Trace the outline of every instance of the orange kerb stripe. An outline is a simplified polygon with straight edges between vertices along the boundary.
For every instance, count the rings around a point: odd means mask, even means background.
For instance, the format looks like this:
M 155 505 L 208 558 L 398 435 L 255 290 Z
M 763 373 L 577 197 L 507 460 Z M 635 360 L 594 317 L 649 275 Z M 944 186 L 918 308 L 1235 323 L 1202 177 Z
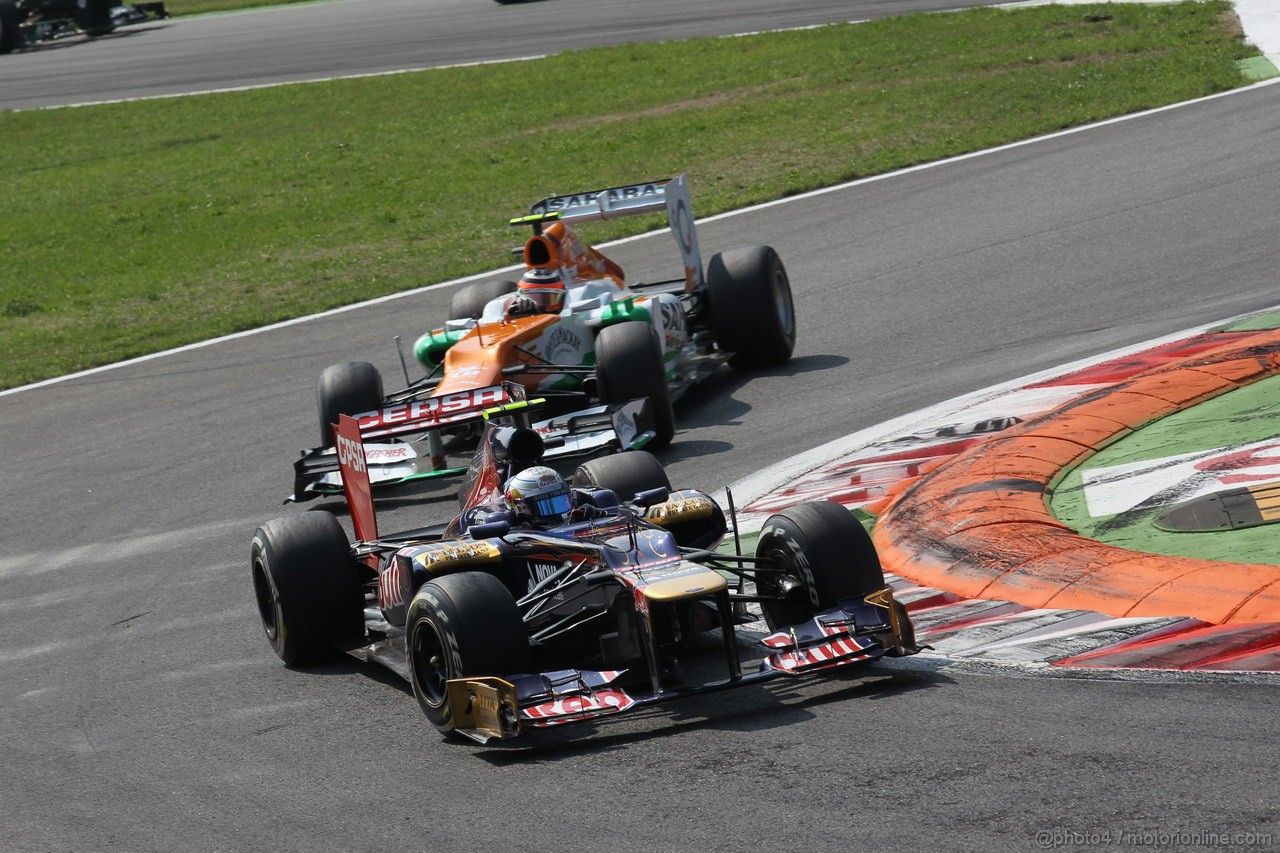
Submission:
M 1114 616 L 1193 617 L 1211 623 L 1280 622 L 1280 566 L 1229 563 L 1147 554 L 1115 547 L 1079 536 L 1051 516 L 1045 499 L 1053 482 L 1099 449 L 1164 416 L 1280 372 L 1280 330 L 1268 330 L 1079 397 L 1054 412 L 1013 427 L 955 457 L 900 489 L 877 520 L 874 537 L 884 568 L 919 583 L 973 597 L 1006 600 L 1028 606 L 1091 610 Z

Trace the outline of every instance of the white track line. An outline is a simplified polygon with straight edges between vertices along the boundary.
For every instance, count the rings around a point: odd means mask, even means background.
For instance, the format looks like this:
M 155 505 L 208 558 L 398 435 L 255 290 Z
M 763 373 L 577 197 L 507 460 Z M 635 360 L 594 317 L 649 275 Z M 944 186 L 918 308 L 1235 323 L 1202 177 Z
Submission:
M 1219 99 L 1280 83 L 1278 77 L 1247 86 L 1141 112 L 1113 118 L 991 148 L 864 178 L 700 219 L 698 223 L 712 222 L 790 204 L 876 182 L 1032 145 Z M 417 295 L 432 290 L 463 284 L 521 268 L 517 264 L 465 277 L 383 296 L 317 314 L 285 321 L 95 368 L 1 391 L 1 397 L 148 361 L 299 324 L 368 306 Z M 603 244 L 601 248 L 633 242 L 668 233 L 665 228 Z

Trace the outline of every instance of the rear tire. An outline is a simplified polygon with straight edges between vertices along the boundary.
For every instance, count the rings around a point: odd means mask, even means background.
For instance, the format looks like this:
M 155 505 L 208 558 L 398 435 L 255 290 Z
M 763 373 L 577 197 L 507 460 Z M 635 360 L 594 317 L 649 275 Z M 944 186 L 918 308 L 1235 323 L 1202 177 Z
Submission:
M 113 4 L 112 0 L 78 0 L 75 19 L 77 25 L 87 36 L 96 37 L 107 35 L 114 31 L 116 27 L 111 12 Z
M 666 378 L 662 346 L 653 325 L 643 321 L 629 321 L 606 327 L 599 332 L 595 344 L 597 387 L 601 400 L 606 403 L 619 403 L 642 397 L 649 398 L 655 436 L 648 446 L 654 449 L 661 449 L 670 443 L 675 433 L 675 419 Z
M 444 734 L 456 728 L 455 713 L 448 700 L 445 683 L 454 678 L 527 673 L 532 667 L 528 636 L 514 599 L 502 582 L 492 575 L 482 572 L 461 572 L 440 577 L 423 584 L 410 604 L 407 623 L 406 646 L 413 691 L 424 714 Z
M 785 599 L 761 602 L 767 625 L 774 630 L 806 621 L 822 610 L 835 606 L 841 599 L 862 597 L 885 587 L 883 571 L 870 536 L 849 510 L 834 501 L 819 501 L 796 506 L 770 517 L 762 528 L 756 551 L 757 558 L 767 559 L 780 573 L 760 572 L 755 581 L 761 595 L 778 595 L 785 578 L 802 586 L 801 594 Z
M 19 26 L 21 18 L 14 0 L 0 0 L 0 55 L 10 53 L 17 44 Z
M 451 300 L 450 319 L 479 319 L 487 303 L 494 299 L 515 293 L 518 286 L 516 282 L 508 280 L 499 280 L 488 282 L 470 284 L 456 291 Z
M 272 648 L 286 665 L 294 665 L 325 657 L 337 643 L 358 639 L 363 633 L 363 592 L 358 573 L 350 558 L 350 543 L 337 518 L 328 512 L 317 511 L 270 520 L 255 531 L 251 547 L 251 572 L 260 618 Z
M 384 399 L 382 379 L 377 369 L 372 364 L 365 362 L 350 362 L 330 366 L 323 371 L 316 384 L 316 390 L 322 447 L 334 446 L 333 424 L 337 423 L 339 414 L 355 415 L 380 409 Z
M 580 487 L 592 487 L 612 490 L 620 501 L 630 501 L 637 493 L 660 487 L 671 489 L 671 484 L 663 466 L 656 457 L 646 451 L 636 450 L 593 459 L 579 466 L 572 476 L 573 485 Z
M 728 361 L 733 368 L 742 369 L 776 365 L 786 362 L 793 352 L 796 338 L 796 325 L 793 300 L 786 270 L 775 250 L 768 246 L 759 245 L 736 249 L 714 255 L 708 265 L 707 276 L 712 330 L 720 347 L 733 354 Z

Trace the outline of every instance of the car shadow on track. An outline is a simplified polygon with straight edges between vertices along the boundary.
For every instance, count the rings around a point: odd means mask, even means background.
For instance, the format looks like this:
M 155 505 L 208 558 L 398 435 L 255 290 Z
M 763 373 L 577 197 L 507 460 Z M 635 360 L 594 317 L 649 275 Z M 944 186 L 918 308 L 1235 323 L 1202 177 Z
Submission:
M 744 371 L 722 368 L 699 384 L 696 392 L 685 396 L 675 404 L 677 429 L 674 441 L 657 455 L 666 464 L 734 451 L 735 446 L 732 442 L 687 438 L 689 432 L 696 429 L 725 427 L 740 423 L 749 416 L 753 406 L 734 397 L 737 392 L 754 381 L 767 377 L 796 377 L 809 373 L 842 367 L 850 361 L 844 356 L 815 355 L 796 358 L 776 367 Z
M 50 40 L 31 43 L 25 43 L 15 46 L 14 53 L 19 55 L 39 53 L 70 48 L 92 42 L 107 42 L 125 39 L 150 31 L 167 29 L 174 25 L 155 21 L 148 21 L 149 27 L 133 29 L 133 25 L 121 25 L 121 28 L 98 36 L 89 36 L 81 32 L 70 33 Z
M 459 736 L 438 735 L 423 717 L 421 746 L 425 749 L 466 749 L 495 767 L 552 761 L 617 750 L 654 740 L 680 737 L 684 733 L 707 731 L 746 734 L 806 723 L 816 719 L 815 709 L 839 703 L 857 703 L 850 707 L 864 714 L 880 712 L 864 704 L 954 683 L 943 671 L 945 665 L 903 667 L 901 661 L 885 660 L 826 676 L 777 681 L 675 700 L 595 722 L 588 721 L 543 729 L 527 728 L 519 738 L 480 745 Z M 416 701 L 409 683 L 385 667 L 338 654 L 332 659 L 302 667 L 288 667 L 311 676 L 349 676 L 355 674 L 402 693 L 412 708 Z
M 519 739 L 481 746 L 471 745 L 477 757 L 495 766 L 537 763 L 624 749 L 631 745 L 657 739 L 676 738 L 688 730 L 752 733 L 799 724 L 815 719 L 813 709 L 842 702 L 864 703 L 950 684 L 952 679 L 938 672 L 897 670 L 875 665 L 822 680 L 780 682 L 678 700 L 598 723 L 581 723 L 523 734 Z M 726 695 L 736 700 L 732 707 L 726 706 Z
M 752 382 L 767 377 L 793 378 L 806 374 L 843 367 L 851 361 L 847 357 L 835 355 L 810 355 L 795 358 L 774 367 L 745 370 L 722 368 L 697 385 L 697 393 L 684 396 L 675 404 L 678 427 L 711 427 L 724 425 L 727 420 L 742 417 L 751 410 L 751 406 L 733 398 L 734 393 Z

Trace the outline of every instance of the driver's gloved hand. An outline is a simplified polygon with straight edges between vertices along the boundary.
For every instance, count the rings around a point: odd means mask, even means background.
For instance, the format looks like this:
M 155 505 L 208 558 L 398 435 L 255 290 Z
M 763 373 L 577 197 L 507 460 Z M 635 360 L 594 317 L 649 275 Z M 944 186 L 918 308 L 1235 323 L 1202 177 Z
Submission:
M 608 510 L 596 507 L 590 504 L 583 504 L 574 508 L 570 513 L 569 518 L 570 522 L 579 522 L 600 518 L 610 514 Z
M 530 315 L 539 313 L 539 309 L 537 304 L 534 300 L 527 296 L 517 296 L 511 303 L 507 313 L 512 316 L 517 316 Z

